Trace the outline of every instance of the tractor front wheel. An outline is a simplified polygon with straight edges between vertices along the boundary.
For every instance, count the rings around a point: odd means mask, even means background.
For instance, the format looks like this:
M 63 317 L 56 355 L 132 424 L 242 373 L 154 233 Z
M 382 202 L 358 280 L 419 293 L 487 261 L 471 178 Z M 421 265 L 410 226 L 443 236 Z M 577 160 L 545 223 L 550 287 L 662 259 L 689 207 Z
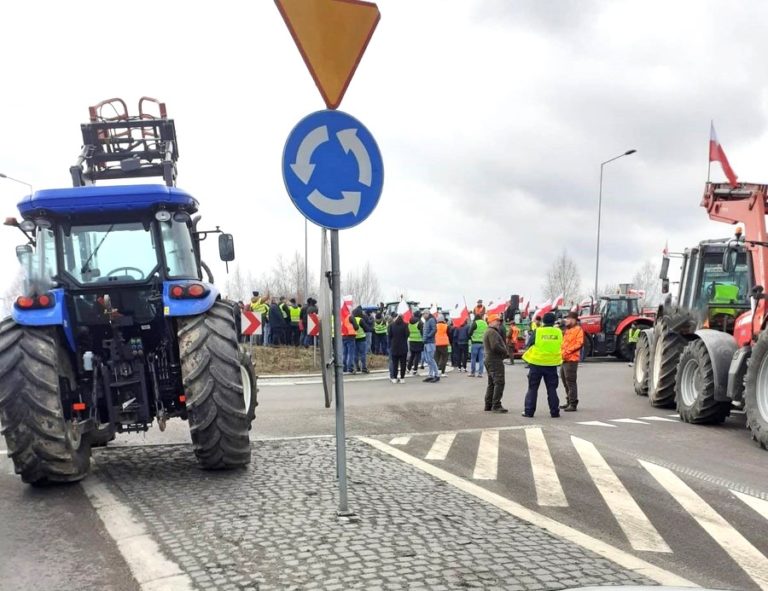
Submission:
M 245 379 L 253 376 L 243 365 L 239 350 L 233 305 L 217 301 L 207 313 L 197 316 L 180 318 L 178 334 L 182 373 L 191 436 L 195 455 L 204 469 L 222 469 L 246 466 L 250 462 L 251 450 L 248 434 L 251 421 L 252 409 L 255 405 L 255 380 Z
M 650 340 L 648 336 L 645 332 L 641 332 L 637 344 L 635 353 L 633 381 L 635 393 L 639 396 L 648 396 L 649 390 L 651 353 Z
M 0 322 L 0 423 L 7 446 L 9 457 L 13 460 L 16 472 L 24 482 L 37 485 L 61 482 L 74 482 L 82 479 L 89 472 L 91 449 L 88 437 L 82 435 L 74 424 L 65 419 L 62 405 L 61 392 L 64 381 L 74 379 L 70 361 L 57 342 L 55 329 L 23 327 L 8 318 Z
M 654 351 L 651 374 L 649 393 L 649 401 L 653 407 L 672 408 L 675 404 L 675 389 L 678 363 L 682 352 L 686 344 L 685 339 L 675 332 L 663 332 L 657 339 Z
M 763 331 L 759 336 L 753 348 L 748 364 L 745 381 L 744 403 L 748 426 L 751 431 L 752 437 L 761 447 L 768 450 L 768 331 Z
M 706 346 L 702 340 L 695 340 L 688 343 L 680 356 L 677 370 L 676 389 L 676 402 L 680 417 L 684 422 L 696 424 L 722 423 L 730 412 L 730 402 L 723 402 L 715 400 L 715 383 L 713 366 Z

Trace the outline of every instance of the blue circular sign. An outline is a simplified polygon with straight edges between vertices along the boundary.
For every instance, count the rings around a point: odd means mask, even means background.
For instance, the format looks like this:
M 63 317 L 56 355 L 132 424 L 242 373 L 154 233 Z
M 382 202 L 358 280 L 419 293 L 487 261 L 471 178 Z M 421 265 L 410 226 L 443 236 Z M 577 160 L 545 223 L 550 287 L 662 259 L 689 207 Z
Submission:
M 283 175 L 286 188 L 294 204 L 305 217 L 320 226 L 330 229 L 344 229 L 356 226 L 369 217 L 376 207 L 382 193 L 384 172 L 381 154 L 374 138 L 365 126 L 355 118 L 343 112 L 332 110 L 325 110 L 311 114 L 298 123 L 287 139 L 283 155 Z

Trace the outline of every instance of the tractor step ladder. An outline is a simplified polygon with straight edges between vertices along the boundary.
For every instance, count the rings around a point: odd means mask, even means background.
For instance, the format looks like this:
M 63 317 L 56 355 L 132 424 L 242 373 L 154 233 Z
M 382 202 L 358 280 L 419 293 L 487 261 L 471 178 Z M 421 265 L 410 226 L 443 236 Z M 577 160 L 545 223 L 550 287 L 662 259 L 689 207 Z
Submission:
M 176 186 L 178 150 L 174 121 L 167 118 L 166 104 L 149 97 L 142 97 L 139 102 L 139 116 L 130 116 L 126 103 L 120 98 L 107 99 L 89 108 L 90 121 L 81 125 L 83 147 L 75 165 L 69 167 L 74 187 L 93 184 L 100 180 L 111 180 L 131 178 L 162 177 L 167 186 Z

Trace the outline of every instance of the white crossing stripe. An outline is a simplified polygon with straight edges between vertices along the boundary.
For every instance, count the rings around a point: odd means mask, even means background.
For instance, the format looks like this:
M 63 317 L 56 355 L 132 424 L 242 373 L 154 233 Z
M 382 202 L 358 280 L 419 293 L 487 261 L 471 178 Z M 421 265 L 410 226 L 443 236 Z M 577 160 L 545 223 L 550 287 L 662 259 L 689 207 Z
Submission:
M 669 493 L 731 557 L 755 582 L 762 589 L 768 589 L 768 559 L 745 538 L 681 479 L 673 472 L 667 468 L 640 460 L 641 464 Z
M 679 418 L 679 413 L 676 413 L 672 414 L 667 415 L 670 417 Z
M 585 421 L 583 422 L 577 422 L 577 424 L 592 426 L 609 427 L 616 428 L 616 425 L 611 425 L 613 424 L 606 423 L 599 421 Z
M 644 417 L 640 417 L 641 420 L 655 421 L 662 422 L 672 422 L 676 423 L 680 421 L 664 417 L 656 416 L 646 416 Z
M 634 550 L 669 553 L 672 551 L 602 456 L 593 444 L 585 440 L 572 436 L 571 439 L 586 468 L 599 491 Z
M 430 450 L 424 458 L 428 460 L 445 460 L 456 437 L 456 433 L 444 433 L 438 435 Z
M 634 419 L 628 418 L 624 418 L 620 419 L 613 419 L 610 421 L 619 423 L 636 424 L 648 425 L 649 423 L 642 421 Z
M 768 520 L 768 501 L 733 490 L 731 490 L 731 493 L 741 500 L 756 512 L 764 518 Z
M 533 428 L 525 430 L 534 481 L 537 495 L 537 502 L 541 506 L 567 507 L 568 503 L 561 485 L 557 472 L 544 435 L 540 428 Z
M 473 476 L 474 479 L 493 480 L 497 479 L 498 463 L 499 431 L 496 430 L 484 430 L 481 435 Z
M 407 445 L 409 442 L 411 438 L 410 436 L 399 436 L 401 437 L 396 437 L 391 440 L 390 443 L 392 445 Z

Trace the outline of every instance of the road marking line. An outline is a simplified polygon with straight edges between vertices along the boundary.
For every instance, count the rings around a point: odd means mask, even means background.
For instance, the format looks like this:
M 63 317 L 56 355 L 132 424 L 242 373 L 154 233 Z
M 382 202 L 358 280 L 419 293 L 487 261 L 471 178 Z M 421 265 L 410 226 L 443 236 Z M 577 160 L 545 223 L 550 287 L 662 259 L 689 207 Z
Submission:
M 96 475 L 92 475 L 80 483 L 83 489 L 104 525 L 107 532 L 116 542 L 118 549 L 125 560 L 142 591 L 153 591 L 167 588 L 176 591 L 193 590 L 192 579 L 183 572 L 179 565 L 164 556 L 159 546 L 149 534 L 143 524 L 138 521 L 129 507 L 120 501 Z
M 411 437 L 409 436 L 400 436 L 392 439 L 390 442 L 391 445 L 407 445 L 410 441 Z
M 525 431 L 536 492 L 538 505 L 542 506 L 567 507 L 568 503 L 561 485 L 555 466 L 542 430 L 538 429 L 529 429 Z
M 641 551 L 668 553 L 672 551 L 603 457 L 592 443 L 576 437 L 571 436 L 572 443 L 608 507 L 634 549 Z
M 486 429 L 485 427 L 476 428 L 458 429 L 447 431 L 449 430 L 430 431 L 403 433 L 389 433 L 371 434 L 371 436 L 383 439 L 392 437 L 409 435 L 410 436 L 433 436 L 452 433 L 457 434 L 468 434 L 480 432 Z M 538 428 L 542 426 L 535 423 L 529 423 L 524 425 L 513 425 L 501 427 L 492 427 L 498 431 L 506 431 L 523 430 L 531 428 Z
M 594 426 L 607 427 L 616 428 L 616 425 L 614 425 L 599 421 L 585 421 L 583 422 L 577 422 L 577 424 L 585 425 L 590 426 Z
M 764 518 L 768 520 L 768 501 L 731 489 L 731 493 L 741 500 Z
M 0 455 L 8 455 L 8 451 L 5 449 L 0 449 Z
M 499 432 L 496 430 L 484 430 L 481 435 L 473 476 L 474 479 L 493 480 L 497 479 L 498 462 Z
M 675 414 L 670 414 L 666 416 L 677 418 L 679 419 L 679 413 L 673 413 Z
M 624 418 L 620 419 L 613 419 L 610 421 L 619 423 L 636 424 L 647 425 L 650 423 L 630 418 Z
M 428 460 L 445 460 L 454 441 L 457 433 L 447 433 L 438 435 L 430 450 L 424 458 Z
M 527 508 L 511 500 L 490 491 L 473 482 L 466 480 L 447 471 L 375 439 L 364 437 L 357 438 L 364 443 L 448 484 L 519 519 L 541 528 L 560 538 L 564 539 L 636 573 L 652 580 L 660 585 L 684 587 L 698 587 L 695 583 L 641 559 L 631 554 L 555 520 Z
M 662 422 L 671 422 L 676 423 L 680 420 L 676 420 L 665 417 L 655 416 L 646 416 L 644 417 L 640 417 L 641 420 L 655 421 Z
M 640 460 L 640 463 L 657 481 L 699 524 L 731 557 L 757 584 L 762 589 L 768 589 L 768 559 L 744 537 L 728 522 L 671 470 L 658 465 Z

